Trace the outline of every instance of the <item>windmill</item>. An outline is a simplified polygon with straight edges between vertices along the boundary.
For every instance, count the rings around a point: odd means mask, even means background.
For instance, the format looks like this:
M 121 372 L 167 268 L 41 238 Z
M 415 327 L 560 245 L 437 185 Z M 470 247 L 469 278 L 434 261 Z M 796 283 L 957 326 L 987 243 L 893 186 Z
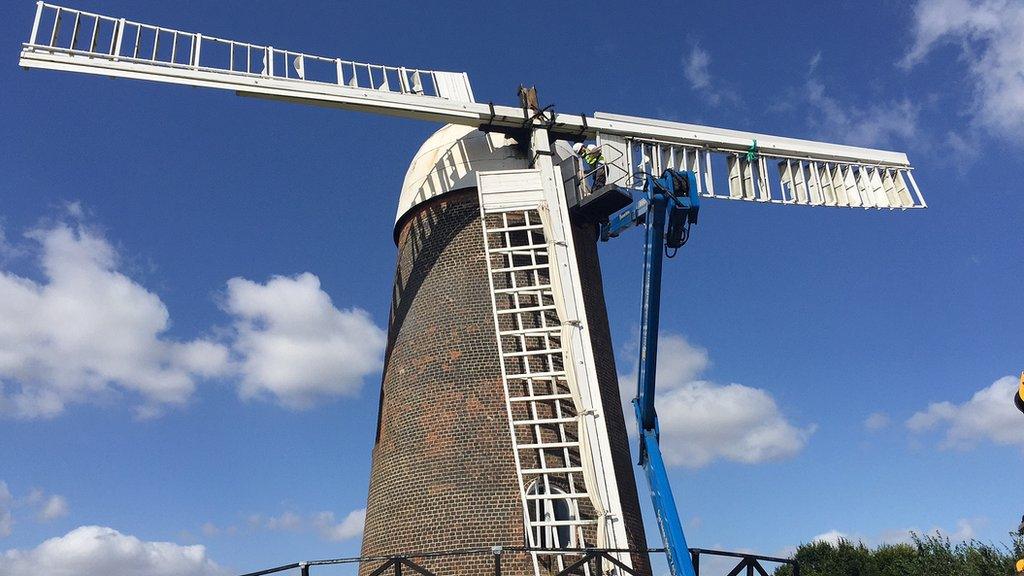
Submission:
M 446 124 L 424 143 L 406 174 L 393 233 L 399 250 L 363 546 L 364 557 L 416 550 L 450 550 L 491 544 L 528 546 L 530 559 L 506 568 L 513 573 L 575 570 L 570 552 L 584 548 L 608 549 L 615 571 L 650 574 L 612 353 L 595 242 L 635 225 L 645 225 L 648 238 L 638 411 L 644 465 L 673 574 L 694 574 L 658 447 L 653 398 L 661 245 L 681 247 L 702 201 L 713 199 L 820 207 L 906 210 L 926 207 L 905 154 L 614 114 L 566 114 L 538 106 L 535 91 L 525 90 L 521 107 L 477 102 L 466 73 L 387 66 L 319 56 L 159 26 L 38 2 L 29 41 L 22 46 L 20 66 L 230 90 L 240 95 L 412 118 Z M 569 143 L 586 141 L 602 149 L 605 186 L 600 186 L 572 152 Z M 477 574 L 480 567 L 465 559 L 432 558 L 429 568 L 455 574 Z M 716 186 L 712 166 L 725 160 L 728 180 Z

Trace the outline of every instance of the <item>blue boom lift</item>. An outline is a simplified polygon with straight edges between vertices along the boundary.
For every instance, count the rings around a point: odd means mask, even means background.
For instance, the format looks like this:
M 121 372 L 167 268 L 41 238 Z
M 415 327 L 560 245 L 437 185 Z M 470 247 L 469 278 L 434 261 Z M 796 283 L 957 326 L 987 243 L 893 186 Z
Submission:
M 640 438 L 640 465 L 644 468 L 650 487 L 653 505 L 673 576 L 694 576 L 695 573 L 659 446 L 659 424 L 654 404 L 663 258 L 667 255 L 671 257 L 688 239 L 691 226 L 697 222 L 699 203 L 694 173 L 666 170 L 660 178 L 647 174 L 642 189 L 630 189 L 609 185 L 598 190 L 579 207 L 587 212 L 587 204 L 603 207 L 628 204 L 612 214 L 600 224 L 601 240 L 607 240 L 634 226 L 645 225 L 644 259 L 637 394 L 634 403 Z

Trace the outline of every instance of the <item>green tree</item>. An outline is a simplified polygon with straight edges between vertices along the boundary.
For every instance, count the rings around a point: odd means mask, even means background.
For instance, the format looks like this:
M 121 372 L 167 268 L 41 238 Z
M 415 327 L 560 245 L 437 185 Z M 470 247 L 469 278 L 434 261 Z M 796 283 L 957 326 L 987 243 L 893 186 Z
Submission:
M 953 544 L 949 538 L 937 533 L 924 535 L 912 534 L 912 543 L 879 546 L 872 549 L 860 542 L 854 543 L 848 540 L 841 540 L 837 543 L 817 542 L 801 545 L 797 550 L 795 558 L 799 564 L 801 576 L 1010 576 L 1014 574 L 1014 564 L 1017 559 L 1024 558 L 1024 538 L 1012 533 L 1010 545 L 996 545 L 975 541 Z M 781 566 L 774 572 L 774 576 L 794 576 L 791 566 Z

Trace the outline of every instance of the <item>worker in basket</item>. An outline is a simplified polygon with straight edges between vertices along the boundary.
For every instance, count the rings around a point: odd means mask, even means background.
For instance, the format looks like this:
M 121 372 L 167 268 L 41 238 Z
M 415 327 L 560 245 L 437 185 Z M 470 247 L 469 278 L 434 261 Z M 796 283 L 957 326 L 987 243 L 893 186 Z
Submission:
M 584 168 L 585 176 L 590 176 L 591 182 L 590 181 L 591 190 L 596 190 L 604 186 L 606 182 L 607 170 L 600 147 L 594 144 L 577 143 L 574 147 L 574 151 L 580 158 L 584 164 Z

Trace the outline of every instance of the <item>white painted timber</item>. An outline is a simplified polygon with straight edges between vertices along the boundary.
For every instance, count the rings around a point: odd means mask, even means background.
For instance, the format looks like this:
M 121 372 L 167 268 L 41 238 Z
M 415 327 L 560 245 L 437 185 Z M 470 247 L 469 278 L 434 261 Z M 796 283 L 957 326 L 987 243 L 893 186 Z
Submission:
M 926 207 L 923 197 L 913 184 L 910 168 L 886 166 L 882 164 L 832 160 L 828 161 L 779 156 L 762 149 L 760 137 L 754 159 L 750 160 L 747 152 L 715 152 L 707 147 L 677 144 L 643 138 L 626 138 L 631 173 L 661 174 L 666 169 L 695 172 L 700 197 L 766 203 L 847 208 L 870 207 L 902 210 Z M 728 188 L 722 193 L 715 193 L 710 159 L 712 155 L 725 156 Z
M 546 131 L 535 130 L 532 137 L 538 165 L 534 169 L 479 172 L 477 176 L 491 296 L 508 416 L 519 479 L 528 544 L 535 547 L 557 542 L 560 546 L 626 548 L 628 544 L 596 370 L 561 174 L 552 161 Z M 564 519 L 550 519 L 551 502 L 563 500 L 572 517 Z M 584 492 L 596 514 L 591 518 L 582 517 L 577 503 Z M 565 543 L 554 526 L 569 526 Z M 628 554 L 616 554 L 627 567 L 632 562 Z M 540 507 L 537 496 L 544 495 L 549 508 Z M 561 569 L 566 560 L 557 554 L 554 560 Z M 588 537 L 587 526 L 596 528 L 596 534 Z M 526 466 L 523 462 L 537 462 L 539 466 Z
M 480 189 L 480 200 L 485 213 L 534 210 L 544 200 L 544 193 L 542 179 L 540 171 L 535 169 L 526 169 L 495 172 L 480 172 L 477 176 Z
M 449 192 L 477 187 L 477 172 L 486 171 L 527 169 L 530 162 L 514 140 L 501 133 L 480 131 L 470 126 L 450 124 L 438 130 L 423 143 L 410 164 L 403 183 L 396 216 L 396 223 L 414 208 L 424 202 Z
M 813 202 L 790 202 L 760 186 L 771 181 L 758 165 L 751 171 L 759 173 L 752 197 L 744 184 L 740 194 L 714 194 L 710 158 L 746 153 L 756 139 L 760 158 L 801 162 L 792 172 L 803 172 L 804 164 L 853 166 L 853 170 L 890 171 L 897 198 L 871 202 L 871 206 L 903 209 L 927 206 L 911 175 L 911 164 L 904 153 L 805 140 L 748 132 L 598 112 L 591 116 L 559 113 L 545 119 L 521 108 L 476 102 L 466 74 L 368 64 L 313 55 L 144 24 L 40 2 L 29 41 L 22 46 L 20 66 L 232 90 L 241 95 L 363 111 L 491 129 L 544 128 L 554 138 L 598 138 L 651 142 L 676 147 L 703 168 L 700 193 L 706 197 L 768 202 L 844 206 L 822 197 L 818 188 Z M 68 19 L 79 24 L 81 34 L 66 33 Z M 805 196 L 813 180 L 804 179 Z M 805 176 L 820 179 L 820 170 Z M 899 195 L 905 187 L 909 198 Z M 651 157 L 654 164 L 664 159 Z M 741 164 L 737 171 L 748 172 Z M 622 162 L 614 160 L 616 170 Z

